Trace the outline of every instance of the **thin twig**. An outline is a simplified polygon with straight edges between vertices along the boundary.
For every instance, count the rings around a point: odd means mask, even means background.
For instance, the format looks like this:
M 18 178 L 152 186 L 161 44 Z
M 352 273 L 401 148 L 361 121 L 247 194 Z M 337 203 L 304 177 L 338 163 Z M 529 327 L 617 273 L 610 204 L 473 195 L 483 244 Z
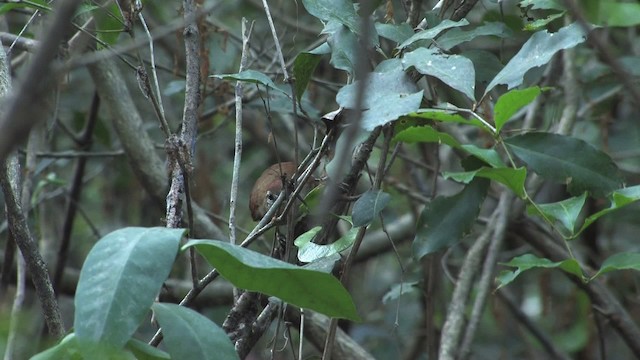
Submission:
M 242 125 L 243 109 L 242 105 L 243 87 L 243 82 L 237 81 L 235 88 L 235 113 L 236 117 L 235 134 L 235 145 L 233 169 L 230 195 L 229 234 L 230 244 L 236 244 L 236 224 L 235 217 L 238 189 L 242 149 Z M 242 26 L 242 53 L 238 72 L 244 71 L 248 62 L 248 46 L 251 33 L 251 28 L 247 29 L 247 20 L 243 17 L 241 22 Z
M 505 236 L 505 232 L 509 219 L 509 210 L 514 199 L 514 195 L 511 191 L 502 191 L 497 209 L 495 210 L 498 214 L 495 219 L 496 220 L 488 225 L 494 227 L 490 244 L 484 259 L 481 276 L 478 282 L 476 283 L 477 291 L 473 306 L 461 345 L 459 349 L 459 359 L 465 359 L 469 356 L 473 339 L 485 307 L 486 302 L 492 282 L 495 267 L 500 249 Z
M 58 252 L 58 256 L 55 270 L 53 278 L 53 284 L 54 288 L 57 292 L 60 284 L 66 263 L 73 225 L 75 219 L 79 201 L 83 185 L 83 179 L 87 162 L 87 157 L 80 157 L 77 162 L 75 168 L 72 182 L 67 199 L 66 212 L 62 230 L 62 236 Z M 98 112 L 100 100 L 96 92 L 94 94 L 90 110 L 87 116 L 86 123 L 84 128 L 78 139 L 79 143 L 79 150 L 86 151 L 90 150 L 93 132 L 98 120 Z
M 40 46 L 24 76 L 21 84 L 12 95 L 5 97 L 2 105 L 3 111 L 0 117 L 0 161 L 5 159 L 13 148 L 25 138 L 33 126 L 42 118 L 39 114 L 42 110 L 42 106 L 37 106 L 53 86 L 54 82 L 51 73 L 51 63 L 58 54 L 58 48 L 69 27 L 69 19 L 73 18 L 74 13 L 81 0 L 63 0 L 55 3 L 55 16 L 49 26 L 44 27 L 42 40 Z M 31 104 L 25 107 L 24 104 Z
M 459 272 L 454 291 L 450 303 L 448 307 L 446 319 L 442 329 L 439 355 L 438 359 L 445 360 L 451 360 L 455 359 L 460 340 L 464 317 L 464 309 L 466 308 L 474 279 L 480 264 L 481 258 L 488 244 L 495 229 L 493 226 L 489 225 L 472 245 L 467 254 Z M 499 212 L 494 211 L 489 224 L 493 224 Z

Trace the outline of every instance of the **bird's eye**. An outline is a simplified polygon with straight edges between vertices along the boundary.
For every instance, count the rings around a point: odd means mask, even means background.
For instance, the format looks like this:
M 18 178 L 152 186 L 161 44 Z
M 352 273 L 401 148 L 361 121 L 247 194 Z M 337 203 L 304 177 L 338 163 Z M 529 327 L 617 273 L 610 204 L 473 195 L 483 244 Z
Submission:
M 277 200 L 277 195 L 274 193 L 270 191 L 267 191 L 266 195 L 266 199 L 271 203 L 275 202 L 276 198 Z

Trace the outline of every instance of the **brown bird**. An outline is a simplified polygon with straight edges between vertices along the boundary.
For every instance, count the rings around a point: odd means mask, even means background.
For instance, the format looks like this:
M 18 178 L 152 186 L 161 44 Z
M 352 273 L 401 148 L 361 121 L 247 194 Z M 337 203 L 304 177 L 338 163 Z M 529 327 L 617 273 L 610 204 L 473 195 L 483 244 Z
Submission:
M 261 220 L 277 198 L 280 192 L 283 188 L 283 175 L 286 181 L 290 180 L 292 175 L 296 172 L 297 166 L 292 162 L 283 162 L 278 164 L 275 164 L 266 169 L 256 181 L 251 192 L 249 204 L 252 218 L 255 222 Z

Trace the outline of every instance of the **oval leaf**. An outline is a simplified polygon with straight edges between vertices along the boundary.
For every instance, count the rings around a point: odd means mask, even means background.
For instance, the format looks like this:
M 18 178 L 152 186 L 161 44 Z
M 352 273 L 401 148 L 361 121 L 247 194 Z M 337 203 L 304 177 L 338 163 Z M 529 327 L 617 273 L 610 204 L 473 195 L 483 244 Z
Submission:
M 529 133 L 505 139 L 505 142 L 512 151 L 534 171 L 541 176 L 551 180 L 568 184 L 568 191 L 575 196 L 579 195 L 586 191 L 591 193 L 595 196 L 603 196 L 621 187 L 623 183 L 617 167 L 609 156 L 582 140 L 566 136 L 548 133 Z
M 174 304 L 160 303 L 155 303 L 152 308 L 162 329 L 167 350 L 173 359 L 200 359 L 204 360 L 229 359 L 240 359 L 227 334 L 216 324 L 202 315 L 188 308 Z
M 465 57 L 458 55 L 446 55 L 441 53 L 437 50 L 423 47 L 404 55 L 402 59 L 402 63 L 405 70 L 413 66 L 419 73 L 435 77 L 454 89 L 460 91 L 470 99 L 475 100 L 475 69 L 472 61 Z
M 520 50 L 496 76 L 486 88 L 485 94 L 499 84 L 506 84 L 508 89 L 511 89 L 518 86 L 522 83 L 525 73 L 530 69 L 547 64 L 555 53 L 561 50 L 573 47 L 585 41 L 586 35 L 580 24 L 574 23 L 561 29 L 555 33 L 549 33 L 545 31 L 536 32 L 523 46 Z
M 430 254 L 453 244 L 461 239 L 463 235 L 469 231 L 476 219 L 488 189 L 489 181 L 482 179 L 475 179 L 459 193 L 451 197 L 438 197 L 425 207 L 421 214 L 417 225 L 416 236 L 413 243 L 413 252 L 415 257 L 419 259 L 426 255 Z
M 260 84 L 273 89 L 280 92 L 286 96 L 289 96 L 289 94 L 281 89 L 266 75 L 260 72 L 253 70 L 246 70 L 239 73 L 231 74 L 227 74 L 213 75 L 209 76 L 212 77 L 227 80 L 233 80 L 252 83 Z
M 355 10 L 353 2 L 349 0 L 303 0 L 302 3 L 308 13 L 326 23 L 330 21 L 335 21 L 345 26 L 355 33 L 359 33 L 359 18 Z
M 182 249 L 194 246 L 220 273 L 224 277 L 236 287 L 277 297 L 288 303 L 301 307 L 311 309 L 332 317 L 343 318 L 355 321 L 360 320 L 350 295 L 338 280 L 330 274 L 306 269 L 261 254 L 254 251 L 224 242 L 213 240 L 191 240 Z
M 369 190 L 362 195 L 353 205 L 352 213 L 353 227 L 359 227 L 369 225 L 373 220 L 386 206 L 390 200 L 390 195 L 380 190 Z
M 424 40 L 432 40 L 437 36 L 443 31 L 447 29 L 464 26 L 470 24 L 466 19 L 456 22 L 446 19 L 445 19 L 433 28 L 423 30 L 417 33 L 408 39 L 398 46 L 398 49 L 402 49 L 412 44 L 417 41 Z
M 477 177 L 485 178 L 496 181 L 503 184 L 515 193 L 519 197 L 523 199 L 525 198 L 525 193 L 524 188 L 526 177 L 526 168 L 509 168 L 505 167 L 501 168 L 493 168 L 483 167 L 476 170 L 464 172 L 444 172 L 442 176 L 446 179 L 450 178 L 456 181 L 464 183 L 468 183 Z
M 342 237 L 332 243 L 325 245 L 316 244 L 311 241 L 316 234 L 322 229 L 318 226 L 313 228 L 300 236 L 293 243 L 299 248 L 297 257 L 301 262 L 308 263 L 314 262 L 320 259 L 332 256 L 350 247 L 355 240 L 358 230 L 357 228 L 353 228 Z
M 370 131 L 376 127 L 397 119 L 399 117 L 417 111 L 422 100 L 422 90 L 418 90 L 416 85 L 404 71 L 400 70 L 396 70 L 383 73 L 370 73 L 366 80 L 365 89 L 365 96 L 363 105 L 366 110 L 362 113 L 362 127 L 366 130 Z M 359 81 L 341 88 L 338 93 L 336 99 L 341 106 L 348 108 L 355 108 L 355 101 L 359 85 Z
M 446 133 L 438 131 L 429 126 L 412 126 L 397 133 L 394 137 L 394 141 L 400 141 L 408 143 L 427 142 L 436 142 L 439 144 L 445 144 L 455 148 L 460 147 L 460 144 L 450 135 Z
M 587 198 L 587 194 L 583 192 L 582 196 L 569 198 L 559 202 L 546 204 L 529 205 L 526 211 L 530 214 L 540 215 L 552 221 L 560 222 L 565 229 L 569 231 L 569 234 L 564 237 L 572 237 L 575 233 L 576 223 Z
M 625 252 L 613 255 L 608 258 L 603 262 L 601 267 L 598 271 L 592 278 L 593 279 L 598 276 L 612 271 L 621 270 L 640 270 L 640 253 Z
M 554 262 L 545 258 L 540 258 L 531 254 L 526 254 L 514 258 L 507 263 L 502 263 L 502 265 L 518 268 L 513 271 L 504 271 L 497 277 L 498 289 L 511 283 L 518 276 L 523 272 L 535 268 L 559 268 L 566 272 L 574 275 L 584 281 L 584 276 L 581 268 L 578 262 L 574 259 L 568 259 L 558 262 Z
M 144 318 L 170 271 L 178 250 L 180 240 L 185 232 L 183 229 L 130 227 L 117 230 L 100 239 L 89 253 L 82 268 L 76 292 L 74 326 L 78 339 L 106 343 L 118 348 L 124 346 Z
M 541 93 L 541 89 L 537 86 L 521 90 L 512 90 L 504 94 L 498 99 L 494 108 L 494 119 L 497 132 L 499 132 L 503 125 L 519 110 L 533 101 Z

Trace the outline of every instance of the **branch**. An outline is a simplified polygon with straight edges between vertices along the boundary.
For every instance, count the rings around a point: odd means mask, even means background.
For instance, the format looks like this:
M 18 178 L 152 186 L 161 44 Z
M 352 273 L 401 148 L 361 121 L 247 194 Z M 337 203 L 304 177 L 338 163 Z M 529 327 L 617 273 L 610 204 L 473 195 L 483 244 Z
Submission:
M 0 166 L 0 184 L 4 193 L 9 228 L 21 252 L 32 280 L 42 307 L 44 317 L 50 333 L 56 339 L 62 338 L 65 333 L 64 327 L 60 313 L 46 265 L 31 234 L 22 207 L 18 187 L 20 170 L 17 157 L 11 156 L 10 158 L 2 162 Z
M 51 70 L 51 62 L 58 56 L 60 44 L 70 25 L 70 20 L 81 0 L 62 0 L 55 3 L 56 7 L 53 12 L 55 16 L 48 27 L 44 27 L 38 51 L 34 56 L 30 66 L 26 71 L 22 84 L 13 94 L 6 97 L 0 107 L 4 109 L 0 117 L 0 160 L 4 160 L 15 146 L 24 140 L 32 127 L 42 118 L 41 113 L 47 107 L 41 106 L 43 100 L 54 84 L 54 77 Z
M 89 70 L 104 106 L 110 110 L 112 117 L 112 122 L 121 142 L 128 159 L 137 178 L 159 207 L 164 206 L 168 181 L 168 176 L 165 170 L 165 165 L 155 150 L 153 142 L 145 130 L 143 121 L 133 101 L 129 90 L 116 63 L 113 59 L 105 59 L 89 66 Z M 204 210 L 193 203 L 194 217 L 194 236 L 206 238 L 222 239 L 227 238 L 222 232 L 209 218 Z

